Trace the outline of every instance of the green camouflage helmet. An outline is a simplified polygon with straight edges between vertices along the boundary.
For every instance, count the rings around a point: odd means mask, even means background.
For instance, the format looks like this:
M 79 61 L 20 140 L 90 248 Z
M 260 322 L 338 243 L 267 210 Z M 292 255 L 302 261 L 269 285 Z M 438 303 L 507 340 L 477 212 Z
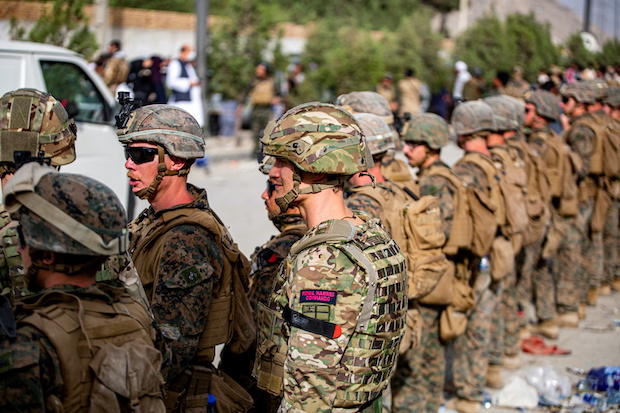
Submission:
M 488 104 L 481 100 L 474 100 L 459 104 L 454 108 L 451 119 L 451 123 L 457 135 L 461 136 L 474 134 L 478 132 L 491 131 L 496 131 L 495 118 L 492 108 Z
M 448 143 L 451 135 L 448 125 L 442 117 L 432 113 L 425 113 L 414 115 L 405 126 L 404 132 L 401 138 L 406 142 L 423 142 L 431 149 L 439 150 Z
M 488 104 L 494 112 L 496 124 L 496 131 L 500 132 L 518 130 L 523 126 L 524 120 L 524 106 L 523 102 L 516 98 L 506 95 L 499 95 L 495 96 L 484 98 L 484 102 Z
M 335 104 L 342 107 L 346 110 L 353 114 L 360 113 L 371 113 L 378 116 L 389 125 L 393 124 L 394 120 L 392 112 L 389 103 L 386 98 L 378 93 L 371 91 L 359 91 L 346 94 L 343 94 L 338 97 Z
M 604 79 L 600 78 L 594 78 L 596 79 L 587 80 L 583 82 L 585 86 L 587 86 L 594 94 L 596 101 L 603 101 L 608 94 L 609 90 L 609 85 Z
M 124 144 L 139 142 L 147 142 L 164 147 L 167 153 L 178 158 L 191 160 L 204 157 L 205 153 L 204 140 L 201 127 L 198 123 L 189 113 L 182 109 L 174 106 L 162 104 L 141 107 L 132 112 L 125 128 L 117 131 L 119 141 Z
M 265 133 L 262 139 L 264 154 L 289 160 L 301 170 L 312 173 L 323 173 L 349 176 L 366 170 L 373 165 L 372 157 L 365 141 L 360 125 L 350 113 L 340 107 L 325 103 L 313 102 L 299 105 L 286 112 L 277 122 L 269 134 Z
M 14 154 L 17 150 L 30 152 L 31 156 L 49 158 L 52 166 L 67 165 L 76 159 L 75 144 L 77 129 L 74 120 L 69 118 L 67 112 L 60 102 L 50 94 L 34 89 L 20 89 L 6 93 L 2 97 L 0 103 L 0 174 L 11 173 L 15 172 Z
M 372 155 L 377 155 L 385 153 L 387 150 L 395 148 L 395 144 L 394 133 L 387 123 L 380 117 L 371 113 L 358 113 L 353 116 L 359 123 L 365 136 L 367 145 Z
M 50 251 L 67 254 L 91 256 L 103 256 L 121 254 L 126 251 L 128 243 L 127 221 L 125 211 L 121 203 L 113 191 L 101 183 L 86 176 L 68 173 L 60 173 L 51 167 L 32 162 L 21 167 L 3 190 L 5 206 L 12 218 L 19 221 L 22 228 L 24 241 L 29 247 L 44 251 Z
M 577 82 L 573 83 L 569 83 L 564 85 L 560 88 L 560 92 L 563 97 L 570 97 L 574 98 L 576 102 L 587 104 L 592 104 L 596 103 L 596 97 L 593 89 L 589 87 L 582 82 Z
M 560 117 L 560 101 L 558 97 L 549 91 L 543 90 L 537 90 L 526 96 L 525 101 L 536 106 L 536 110 L 537 114 L 556 122 Z
M 619 108 L 620 106 L 620 87 L 610 87 L 607 94 L 603 102 L 613 108 Z

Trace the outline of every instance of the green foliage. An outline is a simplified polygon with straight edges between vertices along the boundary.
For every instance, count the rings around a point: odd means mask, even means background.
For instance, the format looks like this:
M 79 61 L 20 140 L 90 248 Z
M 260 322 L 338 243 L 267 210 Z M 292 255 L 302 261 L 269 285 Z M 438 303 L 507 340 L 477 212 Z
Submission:
M 23 27 L 14 19 L 11 20 L 11 25 L 10 32 L 13 39 L 30 41 L 34 42 L 51 44 L 68 48 L 89 58 L 90 58 L 97 49 L 97 43 L 94 34 L 89 30 L 88 23 L 88 19 L 83 12 L 83 8 L 87 1 L 85 0 L 54 0 L 51 10 L 47 9 L 28 34 Z
M 537 73 L 541 70 L 547 70 L 553 64 L 557 64 L 560 58 L 559 51 L 552 43 L 549 25 L 538 23 L 533 14 L 523 14 L 518 13 L 507 16 L 506 22 L 501 22 L 495 14 L 481 19 L 458 38 L 455 54 L 455 60 L 463 60 L 471 67 L 480 66 L 485 72 L 488 79 L 500 70 L 509 71 L 516 65 L 523 67 L 525 79 L 535 79 Z
M 251 0 L 228 0 L 224 16 L 215 27 L 211 27 L 210 44 L 208 55 L 208 63 L 211 73 L 209 91 L 222 93 L 225 99 L 234 98 L 240 99 L 248 84 L 253 78 L 256 64 L 264 60 L 264 56 L 269 44 L 273 23 L 268 13 L 264 13 L 261 4 Z
M 620 64 L 620 43 L 617 39 L 613 39 L 608 41 L 603 44 L 602 50 L 598 58 L 599 63 L 604 66 Z
M 596 59 L 596 55 L 588 50 L 587 50 L 581 37 L 579 33 L 575 33 L 570 36 L 566 43 L 566 47 L 569 53 L 569 59 L 570 63 L 577 63 L 583 67 L 595 63 Z

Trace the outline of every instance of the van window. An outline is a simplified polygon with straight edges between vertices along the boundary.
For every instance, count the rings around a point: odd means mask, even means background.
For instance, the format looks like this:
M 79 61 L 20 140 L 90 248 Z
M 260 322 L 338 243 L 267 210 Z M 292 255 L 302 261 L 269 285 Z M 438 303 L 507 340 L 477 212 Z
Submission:
M 94 123 L 108 123 L 110 119 L 110 108 L 90 78 L 80 67 L 68 62 L 48 61 L 42 60 L 40 62 L 47 91 L 60 100 L 65 100 L 68 105 L 75 104 L 77 111 L 73 116 L 76 121 Z M 76 109 L 67 106 L 67 111 L 71 112 Z
M 0 56 L 0 96 L 12 90 L 16 89 L 16 85 L 21 85 L 21 80 L 23 63 L 23 59 L 17 56 L 6 55 L 8 56 Z

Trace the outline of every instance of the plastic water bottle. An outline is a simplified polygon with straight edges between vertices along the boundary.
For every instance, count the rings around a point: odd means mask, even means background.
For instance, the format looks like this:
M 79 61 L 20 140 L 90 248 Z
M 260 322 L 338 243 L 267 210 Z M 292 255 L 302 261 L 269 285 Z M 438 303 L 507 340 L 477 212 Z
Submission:
M 592 383 L 592 390 L 599 391 L 604 391 L 611 389 L 620 390 L 620 366 L 605 366 L 607 367 L 594 368 L 588 371 L 587 377 Z
M 207 413 L 217 413 L 216 400 L 216 396 L 212 394 L 209 394 L 208 396 Z
M 481 275 L 489 275 L 490 271 L 490 262 L 487 254 L 480 259 L 479 264 L 479 270 Z

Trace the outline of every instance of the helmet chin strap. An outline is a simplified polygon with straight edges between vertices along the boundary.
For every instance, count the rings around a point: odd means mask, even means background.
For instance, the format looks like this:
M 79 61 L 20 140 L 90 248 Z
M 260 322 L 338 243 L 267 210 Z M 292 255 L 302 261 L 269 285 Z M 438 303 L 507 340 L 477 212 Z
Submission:
M 166 166 L 164 157 L 165 151 L 163 147 L 158 145 L 158 174 L 149 186 L 149 187 L 140 190 L 135 193 L 140 199 L 149 199 L 153 194 L 161 182 L 164 176 L 172 176 L 176 175 L 183 176 L 188 174 L 190 169 L 188 165 L 179 170 L 168 170 Z
M 333 180 L 323 183 L 312 184 L 306 188 L 300 189 L 301 179 L 300 175 L 296 171 L 293 175 L 294 187 L 283 196 L 275 199 L 276 204 L 280 207 L 280 213 L 284 214 L 297 197 L 302 194 L 318 193 L 325 189 L 332 188 L 342 184 L 348 180 L 350 176 L 343 176 Z

